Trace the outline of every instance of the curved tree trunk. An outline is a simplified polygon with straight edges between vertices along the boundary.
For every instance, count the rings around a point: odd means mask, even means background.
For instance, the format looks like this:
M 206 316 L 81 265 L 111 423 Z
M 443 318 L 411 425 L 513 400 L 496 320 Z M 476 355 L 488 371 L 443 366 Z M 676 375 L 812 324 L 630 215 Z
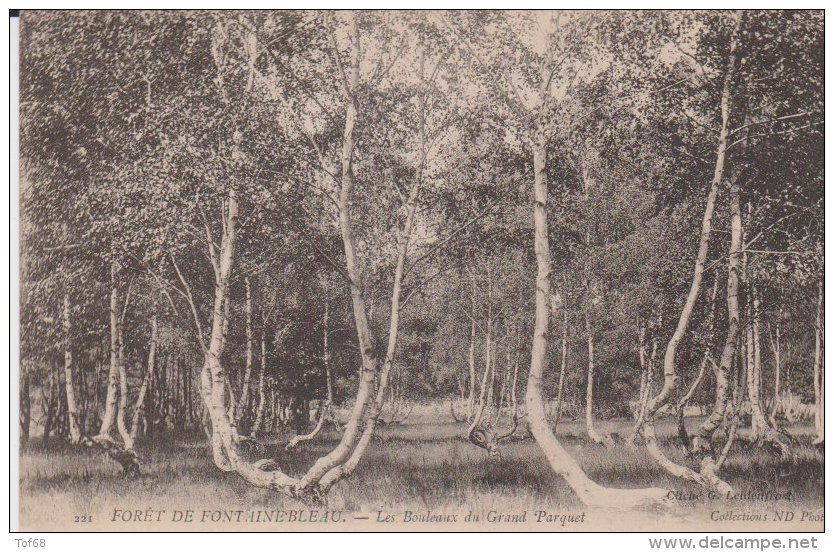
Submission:
M 698 252 L 696 258 L 691 286 L 673 335 L 668 344 L 664 357 L 664 384 L 660 392 L 650 401 L 641 430 L 649 453 L 658 464 L 671 474 L 720 491 L 727 491 L 730 487 L 716 476 L 714 460 L 706 456 L 700 467 L 700 473 L 674 463 L 667 457 L 657 443 L 654 427 L 654 417 L 658 410 L 672 399 L 677 389 L 678 380 L 676 358 L 678 347 L 686 332 L 699 294 L 708 253 L 713 214 L 719 188 L 724 178 L 728 141 L 731 107 L 731 97 L 737 62 L 740 29 L 744 13 L 737 10 L 734 14 L 734 26 L 723 80 L 720 104 L 721 116 L 721 126 L 719 131 L 714 172 L 707 198 L 702 224 Z M 725 353 L 729 352 L 729 360 L 725 359 L 726 354 L 722 354 L 722 366 L 718 370 L 716 390 L 716 407 L 726 403 L 728 365 L 724 362 L 731 362 L 736 338 L 731 327 L 725 347 Z M 739 251 L 741 247 L 740 241 L 741 221 L 739 212 L 737 221 L 733 222 L 733 230 L 738 229 L 737 244 L 731 245 L 731 251 Z M 737 288 L 738 270 L 736 257 L 735 275 L 728 278 L 728 297 L 733 277 Z M 725 409 L 719 407 L 721 419 Z M 740 206 L 733 206 L 733 210 L 740 210 Z M 734 258 L 731 254 L 731 266 Z
M 677 374 L 676 357 L 680 343 L 687 331 L 696 302 L 700 292 L 706 260 L 708 255 L 713 214 L 719 189 L 724 178 L 731 109 L 731 97 L 736 69 L 739 32 L 742 18 L 742 12 L 734 13 L 735 23 L 723 81 L 720 104 L 721 116 L 721 125 L 718 137 L 714 172 L 706 202 L 702 224 L 698 251 L 693 271 L 691 286 L 674 332 L 666 348 L 663 367 L 664 383 L 660 392 L 650 401 L 648 412 L 650 418 L 673 397 L 676 391 L 679 378 Z
M 612 489 L 603 487 L 590 480 L 580 466 L 564 448 L 555 436 L 547 421 L 542 388 L 545 370 L 548 364 L 547 339 L 549 328 L 551 273 L 552 269 L 549 243 L 547 213 L 548 186 L 546 176 L 547 144 L 543 129 L 537 129 L 533 148 L 534 188 L 534 239 L 537 269 L 534 333 L 525 402 L 529 429 L 544 453 L 553 470 L 563 477 L 584 504 L 591 506 L 602 506 L 626 508 L 662 502 L 668 491 L 661 489 Z
M 291 450 L 301 443 L 314 439 L 321 430 L 325 421 L 329 415 L 333 399 L 333 393 L 332 380 L 329 362 L 329 326 L 328 322 L 329 318 L 329 303 L 325 297 L 324 304 L 323 329 L 323 365 L 325 373 L 326 391 L 327 395 L 325 400 L 320 400 L 318 408 L 318 420 L 316 425 L 311 432 L 305 435 L 296 435 L 289 441 L 285 448 L 287 450 Z
M 729 378 L 731 373 L 733 360 L 737 352 L 740 333 L 739 292 L 742 234 L 742 225 L 740 205 L 740 192 L 738 182 L 734 179 L 731 184 L 730 192 L 731 240 L 728 265 L 727 296 L 728 324 L 725 342 L 716 376 L 716 395 L 712 413 L 701 425 L 693 443 L 693 452 L 703 455 L 705 459 L 714 458 L 712 439 L 714 434 L 724 421 L 730 394 Z

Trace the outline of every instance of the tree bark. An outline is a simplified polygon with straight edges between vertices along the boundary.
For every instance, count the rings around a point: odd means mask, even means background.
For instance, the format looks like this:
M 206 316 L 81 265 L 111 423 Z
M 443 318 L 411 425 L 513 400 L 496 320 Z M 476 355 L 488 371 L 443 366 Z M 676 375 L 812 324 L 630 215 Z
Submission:
M 764 413 L 761 403 L 761 361 L 759 331 L 759 301 L 755 289 L 751 287 L 753 301 L 749 311 L 751 315 L 751 322 L 747 326 L 747 335 L 748 361 L 747 365 L 748 375 L 748 397 L 751 408 L 751 427 L 754 439 L 758 440 L 770 426 L 769 422 Z
M 141 385 L 133 414 L 130 432 L 130 437 L 132 441 L 136 440 L 141 419 L 145 413 L 146 394 L 153 374 L 156 362 L 156 355 L 158 336 L 158 322 L 155 314 L 151 320 L 151 335 L 148 355 L 146 372 Z
M 110 275 L 111 284 L 110 303 L 110 362 L 107 380 L 107 390 L 105 402 L 105 411 L 101 423 L 97 440 L 112 440 L 112 433 L 116 419 L 119 384 L 119 352 L 120 344 L 119 339 L 121 334 L 120 327 L 118 278 L 119 265 L 114 260 L 111 264 Z
M 386 352 L 376 384 L 375 396 L 368 398 L 369 402 L 360 439 L 347 459 L 338 465 L 334 465 L 319 481 L 320 488 L 325 492 L 335 483 L 351 475 L 358 465 L 370 441 L 382 411 L 390 372 L 397 351 L 402 286 L 409 246 L 413 230 L 418 198 L 423 184 L 423 173 L 428 152 L 425 129 L 425 83 L 423 79 L 423 60 L 422 55 L 419 65 L 421 81 L 424 87 L 418 97 L 421 118 L 419 134 L 421 149 L 414 180 L 405 203 L 406 216 L 403 228 L 397 239 L 397 254 L 392 286 Z M 350 282 L 360 282 L 360 273 L 351 258 L 353 254 L 352 227 L 349 210 L 350 194 L 353 186 L 352 173 L 352 158 L 353 136 L 347 134 L 347 124 L 343 145 L 351 144 L 349 150 L 343 149 L 342 193 L 340 219 Z M 351 84 L 348 90 L 350 97 L 358 84 L 359 66 L 359 36 L 355 18 L 352 18 L 354 40 L 351 51 L 352 59 Z M 358 333 L 362 334 L 361 323 L 365 317 L 364 304 L 351 288 L 352 292 L 355 319 Z M 363 353 L 363 369 L 374 360 L 369 357 L 366 361 Z M 350 431 L 351 419 L 345 428 L 345 436 Z M 349 186 L 346 188 L 345 175 L 350 175 Z M 368 392 L 373 393 L 373 381 Z M 365 351 L 360 339 L 361 351 Z M 368 339 L 372 336 L 367 329 Z M 349 106 L 355 107 L 352 100 Z
M 475 400 L 476 370 L 475 358 L 476 336 L 475 311 L 475 304 L 476 290 L 474 276 L 472 278 L 471 306 L 472 316 L 470 322 L 470 330 L 469 353 L 468 359 L 469 363 L 469 395 L 467 405 L 467 419 L 471 420 L 474 416 Z
M 742 224 L 740 202 L 740 191 L 737 179 L 732 180 L 730 187 L 731 240 L 728 265 L 727 295 L 728 324 L 725 342 L 716 376 L 715 402 L 711 414 L 701 425 L 693 443 L 693 451 L 707 458 L 714 458 L 712 443 L 713 436 L 724 420 L 730 393 L 729 378 L 731 373 L 733 359 L 737 351 L 740 332 L 739 289 L 742 240 Z
M 288 443 L 284 449 L 291 450 L 301 443 L 314 439 L 321 430 L 329 414 L 333 399 L 333 392 L 332 381 L 329 362 L 329 303 L 326 296 L 324 300 L 323 331 L 322 341 L 323 349 L 322 359 L 325 374 L 326 392 L 326 399 L 320 400 L 318 408 L 318 419 L 315 427 L 307 434 L 294 436 Z
M 246 319 L 246 356 L 243 382 L 236 413 L 238 421 L 243 417 L 248 406 L 251 376 L 253 361 L 253 343 L 252 320 L 252 309 L 251 286 L 250 280 L 247 276 L 245 279 L 246 295 L 245 311 Z
M 73 357 L 71 347 L 71 330 L 70 301 L 68 292 L 65 291 L 63 299 L 62 319 L 64 343 L 64 366 L 65 390 L 67 403 L 68 425 L 70 441 L 73 445 L 81 442 L 82 437 L 74 389 L 73 366 Z
M 594 334 L 593 325 L 591 321 L 590 305 L 585 313 L 585 324 L 587 343 L 588 360 L 585 411 L 586 432 L 591 441 L 600 444 L 607 444 L 605 438 L 597 432 L 594 425 L 593 410 L 593 396 L 595 369 L 594 348 Z
M 562 308 L 563 320 L 562 329 L 561 352 L 561 360 L 557 392 L 556 409 L 554 427 L 558 424 L 561 419 L 563 406 L 563 399 L 564 385 L 567 365 L 568 349 L 568 323 L 567 296 L 565 295 L 563 299 Z
M 345 77 L 344 90 L 347 103 L 340 158 L 341 164 L 341 187 L 338 200 L 339 210 L 339 223 L 345 256 L 345 266 L 348 279 L 362 365 L 356 399 L 340 442 L 330 453 L 318 459 L 303 478 L 301 485 L 306 488 L 318 485 L 327 472 L 345 463 L 355 448 L 362 429 L 364 418 L 372 402 L 378 363 L 374 355 L 374 346 L 365 298 L 362 277 L 356 253 L 351 207 L 354 187 L 353 160 L 355 143 L 354 130 L 358 115 L 357 93 L 359 81 L 360 48 L 358 26 L 354 15 L 350 13 L 351 38 L 350 67 Z M 334 47 L 334 55 L 338 56 L 338 50 Z
M 818 445 L 824 443 L 824 313 L 824 290 L 823 283 L 819 282 L 816 314 L 815 335 L 814 378 L 814 388 L 815 404 L 814 417 L 816 436 L 813 444 Z
M 19 393 L 20 401 L 20 433 L 19 440 L 21 446 L 25 446 L 28 442 L 30 437 L 31 419 L 31 402 L 30 377 L 29 370 L 24 367 L 21 374 L 20 389 Z
M 772 403 L 770 416 L 771 422 L 776 428 L 777 424 L 777 417 L 779 414 L 781 398 L 781 329 L 782 307 L 780 306 L 777 315 L 775 333 L 775 337 L 772 331 L 768 332 L 770 339 L 771 347 L 774 359 L 774 394 Z
M 701 286 L 705 264 L 708 254 L 712 221 L 717 195 L 724 178 L 731 109 L 731 98 L 737 62 L 740 30 L 744 12 L 737 11 L 733 13 L 734 23 L 723 81 L 720 104 L 721 126 L 719 131 L 714 170 L 703 217 L 698 252 L 696 258 L 691 286 L 673 335 L 667 346 L 664 358 L 664 384 L 660 392 L 650 401 L 641 430 L 649 453 L 660 466 L 672 475 L 694 482 L 722 493 L 730 490 L 729 485 L 718 478 L 713 455 L 705 455 L 701 463 L 699 473 L 671 461 L 658 445 L 654 429 L 654 417 L 658 410 L 674 397 L 679 379 L 676 366 L 676 356 L 679 345 L 687 330 Z M 738 320 L 736 311 L 734 330 L 732 313 L 720 367 L 717 371 L 716 404 L 713 413 L 722 419 L 726 408 L 728 370 L 735 348 L 738 329 Z M 737 312 L 738 254 L 731 254 L 730 263 L 734 274 L 728 277 L 728 307 L 733 301 Z M 740 233 L 733 238 L 738 242 L 731 245 L 731 251 L 739 251 L 741 226 L 740 207 L 733 202 L 731 209 L 739 212 L 733 216 L 733 231 Z M 699 434 L 711 436 L 715 429 L 705 429 L 703 424 Z M 710 416 L 705 424 L 714 418 Z
M 266 354 L 265 329 L 261 331 L 260 346 L 260 370 L 258 388 L 258 403 L 254 420 L 250 434 L 254 438 L 258 437 L 264 419 L 264 415 L 267 403 L 266 374 Z
M 122 331 L 123 325 L 120 320 L 119 327 L 119 339 L 118 360 L 119 386 L 118 403 L 116 423 L 118 432 L 123 441 L 124 447 L 127 451 L 132 451 L 134 447 L 134 443 L 127 426 L 128 396 L 128 387 L 126 365 L 124 358 L 124 349 Z
M 612 489 L 603 487 L 590 480 L 579 465 L 563 447 L 553 433 L 547 421 L 543 393 L 544 372 L 548 364 L 547 343 L 549 328 L 551 273 L 552 271 L 548 231 L 547 210 L 548 186 L 546 174 L 547 146 L 544 129 L 538 128 L 533 143 L 534 195 L 534 240 L 537 268 L 534 332 L 531 354 L 531 362 L 525 399 L 529 429 L 544 453 L 553 470 L 563 477 L 584 504 L 591 506 L 609 506 L 626 508 L 661 502 L 668 491 L 661 489 Z
M 734 29 L 732 33 L 730 48 L 723 80 L 720 104 L 721 122 L 717 144 L 714 172 L 706 202 L 702 223 L 698 252 L 696 257 L 691 285 L 674 332 L 666 348 L 663 367 L 664 383 L 660 392 L 650 401 L 647 418 L 652 418 L 656 412 L 674 396 L 679 379 L 676 364 L 676 356 L 680 343 L 687 331 L 696 302 L 700 292 L 704 269 L 708 254 L 713 214 L 719 189 L 724 178 L 731 111 L 731 98 L 737 62 L 739 35 L 742 18 L 742 12 L 734 12 Z

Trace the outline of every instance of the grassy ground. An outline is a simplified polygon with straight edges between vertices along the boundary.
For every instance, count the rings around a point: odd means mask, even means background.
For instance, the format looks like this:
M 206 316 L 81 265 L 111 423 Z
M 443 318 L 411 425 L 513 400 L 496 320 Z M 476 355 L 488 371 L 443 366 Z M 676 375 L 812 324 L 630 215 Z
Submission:
M 465 441 L 465 424 L 430 424 L 417 418 L 403 425 L 382 428 L 353 477 L 337 485 L 329 495 L 326 510 L 343 510 L 349 521 L 365 512 L 372 518 L 340 526 L 332 524 L 300 527 L 313 530 L 356 528 L 367 531 L 386 528 L 375 521 L 378 511 L 394 514 L 399 522 L 406 510 L 459 513 L 459 521 L 470 511 L 485 519 L 490 511 L 518 514 L 527 510 L 527 525 L 490 524 L 491 529 L 588 530 L 594 529 L 659 530 L 672 527 L 729 529 L 730 524 L 712 521 L 713 511 L 767 514 L 769 524 L 776 509 L 791 509 L 797 518 L 810 511 L 813 518 L 823 511 L 823 454 L 811 447 L 807 427 L 789 428 L 797 438 L 793 458 L 783 459 L 740 440 L 721 473 L 738 493 L 794 493 L 788 500 L 680 500 L 673 511 L 620 514 L 593 511 L 571 523 L 556 517 L 550 525 L 529 524 L 536 510 L 577 516 L 586 511 L 563 480 L 553 473 L 533 439 L 503 443 L 501 460 L 489 459 L 484 451 Z M 160 519 L 169 520 L 174 510 L 193 509 L 198 519 L 204 510 L 244 510 L 305 509 L 303 505 L 269 490 L 253 488 L 233 474 L 223 473 L 214 466 L 203 435 L 139 444 L 145 472 L 140 478 L 123 479 L 116 464 L 88 450 L 52 444 L 46 449 L 34 441 L 22 453 L 20 468 L 20 516 L 22 529 L 50 528 L 122 530 L 210 530 L 283 530 L 286 524 L 221 524 L 209 526 L 201 522 L 175 525 L 112 521 L 114 509 L 131 510 L 141 509 L 166 510 Z M 700 492 L 698 488 L 673 479 L 657 468 L 643 450 L 620 446 L 609 448 L 587 442 L 581 422 L 562 422 L 556 434 L 593 480 L 608 486 L 626 488 L 657 486 L 672 490 Z M 281 445 L 287 436 L 272 436 L 264 456 L 275 458 L 286 472 L 297 476 L 336 444 L 338 434 L 327 432 L 293 452 L 284 452 Z M 682 451 L 671 438 L 674 431 L 671 421 L 658 429 L 667 452 L 683 463 Z M 761 520 L 741 526 L 769 530 L 813 530 L 818 527 L 806 519 L 789 527 L 762 527 Z M 599 429 L 627 434 L 631 421 L 599 422 Z M 413 523 L 409 529 L 447 530 L 448 526 Z M 93 523 L 82 521 L 90 515 Z

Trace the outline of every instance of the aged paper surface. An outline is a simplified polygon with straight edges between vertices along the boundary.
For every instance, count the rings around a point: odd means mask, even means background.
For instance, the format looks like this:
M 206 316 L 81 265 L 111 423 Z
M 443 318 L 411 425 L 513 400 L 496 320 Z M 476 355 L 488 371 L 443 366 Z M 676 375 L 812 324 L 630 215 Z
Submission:
M 814 11 L 448 12 L 435 11 L 57 12 L 23 11 L 20 23 L 20 221 L 19 522 L 24 531 L 822 531 L 824 522 L 823 13 Z

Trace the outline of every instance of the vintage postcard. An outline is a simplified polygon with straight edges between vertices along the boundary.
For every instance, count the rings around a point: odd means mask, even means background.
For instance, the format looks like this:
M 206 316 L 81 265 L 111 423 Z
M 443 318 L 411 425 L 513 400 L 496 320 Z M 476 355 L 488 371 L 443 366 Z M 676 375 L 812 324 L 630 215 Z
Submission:
M 617 531 L 818 532 L 824 527 L 824 13 L 812 11 L 22 11 L 19 23 L 20 245 L 19 529 L 26 531 L 474 531 L 595 532 Z

